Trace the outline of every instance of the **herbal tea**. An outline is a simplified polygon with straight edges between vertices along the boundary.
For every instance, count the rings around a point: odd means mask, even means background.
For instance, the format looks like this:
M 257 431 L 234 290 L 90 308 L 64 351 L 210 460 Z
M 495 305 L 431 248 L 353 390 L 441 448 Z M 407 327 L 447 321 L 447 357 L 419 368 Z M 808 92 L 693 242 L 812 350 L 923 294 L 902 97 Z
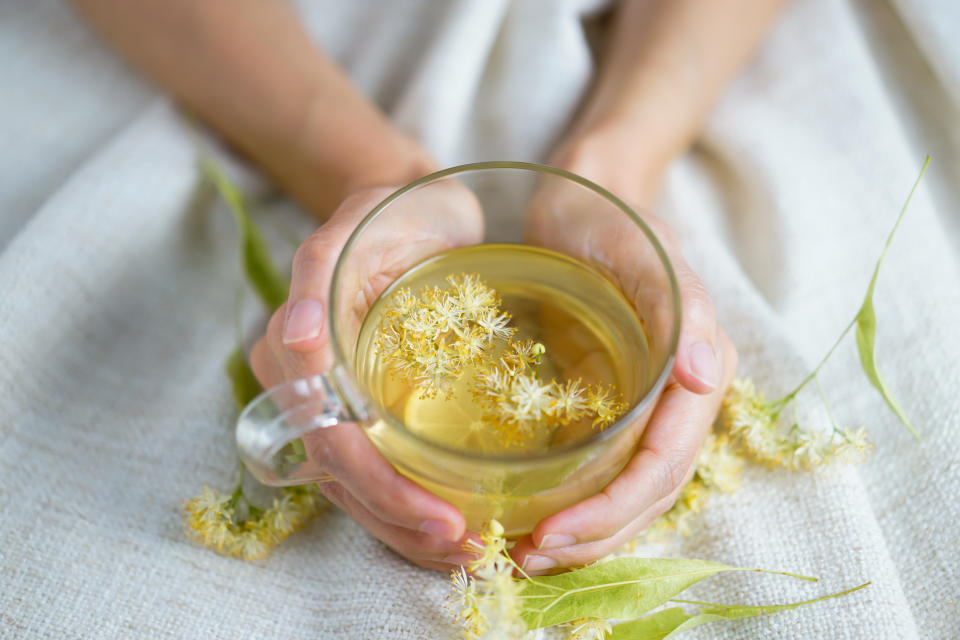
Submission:
M 384 291 L 369 311 L 359 335 L 357 357 L 358 376 L 376 400 L 412 432 L 441 446 L 483 456 L 528 457 L 585 441 L 612 424 L 642 397 L 653 381 L 645 336 L 636 314 L 621 292 L 597 271 L 560 253 L 523 245 L 479 245 L 446 252 L 415 266 Z M 506 462 L 503 476 L 478 478 L 473 496 L 499 505 L 484 516 L 510 520 L 508 512 L 514 506 L 536 507 L 534 494 L 558 485 L 561 478 L 526 479 L 513 477 Z M 465 496 L 455 499 L 409 468 L 400 471 L 464 509 Z M 548 504 L 571 497 L 552 495 L 537 511 L 550 508 Z M 588 460 L 583 457 L 565 468 L 571 474 Z

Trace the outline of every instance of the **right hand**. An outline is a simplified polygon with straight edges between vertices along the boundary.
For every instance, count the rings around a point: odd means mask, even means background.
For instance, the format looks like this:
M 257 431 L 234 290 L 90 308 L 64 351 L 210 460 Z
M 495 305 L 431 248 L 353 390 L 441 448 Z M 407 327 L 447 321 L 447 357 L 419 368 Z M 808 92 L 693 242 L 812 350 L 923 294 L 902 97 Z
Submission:
M 303 437 L 308 463 L 335 479 L 318 485 L 323 494 L 368 531 L 404 557 L 423 567 L 445 570 L 473 559 L 461 550 L 469 536 L 460 510 L 399 474 L 377 450 L 357 423 L 342 423 L 330 428 L 316 430 Z M 332 273 L 349 235 L 364 216 L 396 187 L 361 188 L 343 201 L 328 221 L 307 238 L 297 251 L 294 260 L 289 299 L 273 314 L 265 334 L 251 351 L 251 368 L 266 389 L 286 381 L 329 371 L 334 361 L 330 335 L 325 324 Z M 342 300 L 351 303 L 338 311 L 338 320 L 358 325 L 379 294 L 400 275 L 429 256 L 456 247 L 479 242 L 483 235 L 483 218 L 473 194 L 451 179 L 424 186 L 413 197 L 407 196 L 384 213 L 385 218 L 365 229 L 341 279 Z

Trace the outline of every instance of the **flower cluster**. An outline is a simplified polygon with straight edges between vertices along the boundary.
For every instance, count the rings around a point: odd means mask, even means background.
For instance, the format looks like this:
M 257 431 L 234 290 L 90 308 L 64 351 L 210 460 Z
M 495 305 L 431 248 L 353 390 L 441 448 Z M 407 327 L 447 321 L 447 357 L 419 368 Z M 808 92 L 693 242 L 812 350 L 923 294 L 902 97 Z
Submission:
M 777 466 L 795 470 L 813 471 L 834 464 L 858 464 L 869 456 L 872 446 L 865 429 L 856 429 L 833 427 L 831 431 L 809 431 L 795 423 L 788 428 L 781 426 L 778 418 L 784 402 L 769 402 L 749 379 L 735 379 L 728 391 L 721 410 L 720 423 L 723 433 L 709 435 L 700 451 L 697 468 L 690 482 L 683 487 L 674 506 L 640 536 L 637 541 L 661 541 L 667 539 L 675 532 L 689 534 L 692 519 L 701 511 L 711 495 L 717 491 L 730 494 L 739 487 L 739 473 L 745 458 L 773 467 Z
M 503 526 L 493 519 L 482 534 L 482 544 L 470 539 L 464 546 L 464 550 L 477 554 L 477 558 L 469 566 L 470 575 L 461 567 L 451 573 L 453 592 L 448 604 L 449 609 L 463 629 L 465 638 L 472 640 L 519 640 L 526 633 L 526 626 L 520 616 L 522 607 L 521 592 L 525 586 L 525 581 L 513 579 L 513 571 L 518 567 L 505 551 L 506 543 Z
M 731 434 L 737 437 L 748 455 L 755 460 L 773 466 L 782 466 L 793 469 L 812 470 L 832 463 L 851 464 L 862 462 L 869 454 L 872 447 L 864 428 L 855 429 L 834 427 L 830 432 L 814 432 L 801 428 L 797 423 L 786 429 L 781 427 L 778 420 L 780 408 L 777 403 L 768 402 L 749 380 L 737 379 L 733 383 L 724 401 L 721 417 L 724 424 Z
M 392 296 L 381 321 L 376 341 L 377 351 L 396 376 L 420 390 L 424 397 L 435 397 L 439 392 L 449 398 L 453 391 L 453 384 L 467 366 L 477 365 L 498 341 L 505 343 L 513 336 L 515 329 L 508 327 L 509 315 L 501 310 L 499 297 L 475 275 L 448 276 L 449 288 L 426 287 L 415 297 L 408 288 L 400 289 Z
M 426 287 L 416 296 L 407 288 L 398 290 L 389 300 L 376 335 L 376 348 L 391 372 L 429 398 L 442 394 L 445 399 L 453 398 L 455 381 L 472 371 L 471 388 L 473 397 L 485 410 L 483 423 L 494 429 L 506 446 L 524 442 L 540 429 L 551 428 L 589 418 L 595 427 L 603 428 L 611 424 L 626 411 L 626 406 L 612 387 L 603 384 L 585 385 L 581 379 L 541 381 L 537 372 L 546 347 L 530 340 L 512 341 L 516 329 L 509 326 L 510 314 L 502 310 L 499 296 L 476 275 L 461 274 L 448 276 L 449 288 Z
M 204 485 L 203 491 L 184 504 L 185 520 L 188 537 L 222 554 L 250 561 L 265 557 L 273 546 L 304 525 L 321 507 L 323 503 L 316 488 L 312 486 L 285 487 L 281 497 L 274 499 L 271 508 L 259 509 L 246 502 L 247 518 L 240 518 L 238 514 L 241 499 L 247 501 L 239 487 L 232 496 L 224 496 Z
M 552 428 L 587 418 L 592 419 L 594 427 L 603 428 L 611 424 L 626 411 L 626 406 L 615 394 L 612 388 L 602 384 L 584 385 L 581 379 L 543 382 L 537 377 L 537 369 L 545 347 L 528 340 L 511 343 L 498 360 L 489 362 L 479 369 L 472 383 L 474 397 L 487 411 L 483 420 L 492 426 L 505 444 L 520 443 L 532 436 L 537 428 Z

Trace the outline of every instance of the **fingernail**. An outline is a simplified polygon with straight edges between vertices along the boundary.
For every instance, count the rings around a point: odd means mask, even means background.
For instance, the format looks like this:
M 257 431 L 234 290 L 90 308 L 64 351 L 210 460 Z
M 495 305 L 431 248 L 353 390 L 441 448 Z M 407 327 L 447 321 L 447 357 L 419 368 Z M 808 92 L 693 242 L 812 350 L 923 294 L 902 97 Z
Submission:
M 477 556 L 472 554 L 464 553 L 458 553 L 447 556 L 443 560 L 443 562 L 462 566 L 467 565 L 477 559 Z
M 323 303 L 317 300 L 305 299 L 296 303 L 288 313 L 285 323 L 282 340 L 284 344 L 289 344 L 315 338 L 319 335 L 323 327 L 324 311 Z
M 708 343 L 699 342 L 690 347 L 689 352 L 690 365 L 692 374 L 700 381 L 709 386 L 715 388 L 719 381 L 719 363 L 712 347 Z
M 573 536 L 568 534 L 545 534 L 542 538 L 538 548 L 542 550 L 547 549 L 551 549 L 571 546 L 577 543 L 577 539 Z
M 549 557 L 537 555 L 528 555 L 524 560 L 522 567 L 524 571 L 539 571 L 549 569 L 557 566 L 557 561 Z
M 426 533 L 432 536 L 450 540 L 455 540 L 460 537 L 454 527 L 448 522 L 440 520 L 426 520 L 420 524 L 419 531 Z

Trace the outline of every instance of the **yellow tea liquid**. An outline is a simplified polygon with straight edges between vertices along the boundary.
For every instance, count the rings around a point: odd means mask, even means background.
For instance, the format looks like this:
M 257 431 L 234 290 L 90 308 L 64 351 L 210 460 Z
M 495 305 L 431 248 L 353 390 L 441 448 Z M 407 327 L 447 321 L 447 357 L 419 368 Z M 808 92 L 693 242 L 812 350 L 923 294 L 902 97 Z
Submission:
M 465 488 L 461 477 L 469 468 L 450 469 L 450 482 L 438 477 L 437 471 L 421 475 L 415 455 L 398 454 L 394 442 L 393 455 L 387 455 L 402 473 L 461 508 L 473 527 L 495 516 L 515 535 L 531 528 L 541 518 L 599 490 L 619 471 L 595 459 L 589 450 L 537 470 L 505 458 L 528 458 L 590 439 L 600 430 L 587 418 L 539 431 L 520 443 L 506 444 L 483 420 L 484 410 L 469 389 L 476 371 L 466 366 L 450 393 L 425 396 L 421 390 L 400 379 L 377 350 L 376 335 L 393 293 L 405 287 L 415 295 L 427 286 L 449 288 L 448 275 L 475 274 L 500 296 L 502 310 L 510 313 L 510 326 L 516 329 L 513 340 L 531 340 L 545 346 L 537 374 L 542 381 L 580 379 L 586 385 L 604 384 L 612 388 L 629 410 L 654 383 L 645 336 L 636 312 L 620 291 L 599 272 L 567 256 L 527 245 L 489 244 L 451 250 L 415 266 L 384 291 L 367 314 L 359 335 L 356 360 L 359 378 L 375 400 L 410 431 L 445 448 L 504 459 L 495 470 L 470 479 L 473 487 Z M 386 427 L 381 423 L 370 428 L 372 439 L 388 438 Z M 423 460 L 423 465 L 442 466 L 437 460 Z

